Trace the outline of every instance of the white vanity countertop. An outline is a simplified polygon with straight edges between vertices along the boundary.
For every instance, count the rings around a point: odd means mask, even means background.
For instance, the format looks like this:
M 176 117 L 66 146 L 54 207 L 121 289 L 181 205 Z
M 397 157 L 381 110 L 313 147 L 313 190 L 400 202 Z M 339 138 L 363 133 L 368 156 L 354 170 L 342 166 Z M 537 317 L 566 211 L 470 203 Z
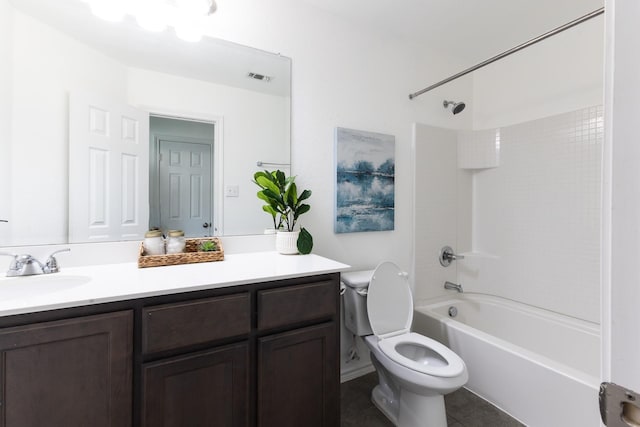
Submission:
M 4 316 L 133 299 L 177 293 L 225 287 L 305 276 L 346 271 L 350 266 L 316 255 L 281 255 L 275 252 L 256 252 L 225 255 L 225 261 L 138 269 L 137 263 L 110 264 L 68 268 L 62 267 L 60 273 L 14 278 L 0 278 L 0 316 Z

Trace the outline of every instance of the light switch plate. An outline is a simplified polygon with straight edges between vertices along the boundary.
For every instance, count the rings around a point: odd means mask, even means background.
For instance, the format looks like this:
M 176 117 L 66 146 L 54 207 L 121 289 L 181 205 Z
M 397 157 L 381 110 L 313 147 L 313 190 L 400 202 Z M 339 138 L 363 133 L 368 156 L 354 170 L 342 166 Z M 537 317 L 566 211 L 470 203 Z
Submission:
M 229 186 L 225 186 L 225 197 L 239 197 L 239 186 L 237 185 L 227 185 Z

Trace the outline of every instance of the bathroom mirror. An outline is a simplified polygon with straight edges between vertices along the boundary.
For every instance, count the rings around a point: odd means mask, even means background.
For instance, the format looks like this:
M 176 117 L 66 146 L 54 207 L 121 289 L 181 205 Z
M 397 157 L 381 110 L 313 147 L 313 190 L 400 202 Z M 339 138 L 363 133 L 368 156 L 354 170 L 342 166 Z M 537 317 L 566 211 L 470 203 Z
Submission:
M 82 203 L 84 192 L 75 190 L 69 178 L 70 162 L 92 162 L 90 158 L 70 154 L 69 139 L 73 131 L 70 102 L 78 96 L 94 106 L 103 103 L 132 107 L 151 117 L 171 118 L 209 124 L 213 130 L 210 151 L 211 219 L 203 221 L 212 225 L 201 234 L 230 235 L 261 234 L 271 220 L 262 211 L 251 181 L 254 171 L 265 168 L 290 170 L 290 85 L 291 59 L 282 56 L 207 37 L 196 43 L 182 41 L 170 30 L 155 33 L 142 30 L 130 16 L 118 23 L 104 21 L 93 16 L 87 4 L 79 0 L 0 0 L 0 56 L 4 65 L 0 71 L 0 160 L 0 181 L 3 187 L 0 217 L 11 221 L 0 225 L 0 246 L 69 243 L 69 216 L 77 211 L 78 195 Z M 152 134 L 150 143 L 144 141 L 151 164 L 134 166 L 147 172 L 148 193 L 157 195 L 158 157 L 152 140 L 172 140 L 174 131 L 163 129 Z M 131 206 L 143 207 L 150 203 L 145 193 L 137 190 L 127 196 Z M 122 193 L 124 188 L 116 189 L 103 184 L 104 193 Z M 145 134 L 135 126 L 125 131 L 137 137 Z M 101 239 L 70 239 L 74 241 L 123 240 L 107 236 Z M 250 72 L 267 78 L 249 77 Z

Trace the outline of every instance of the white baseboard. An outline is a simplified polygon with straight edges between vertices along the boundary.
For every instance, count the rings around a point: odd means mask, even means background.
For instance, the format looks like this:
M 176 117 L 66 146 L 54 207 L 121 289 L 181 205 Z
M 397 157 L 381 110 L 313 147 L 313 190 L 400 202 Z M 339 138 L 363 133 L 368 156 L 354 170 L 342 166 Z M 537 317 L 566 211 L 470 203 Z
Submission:
M 353 369 L 345 370 L 341 374 L 341 383 L 352 380 L 359 377 L 375 371 L 375 370 L 372 364 L 366 364 L 368 365 L 361 366 Z

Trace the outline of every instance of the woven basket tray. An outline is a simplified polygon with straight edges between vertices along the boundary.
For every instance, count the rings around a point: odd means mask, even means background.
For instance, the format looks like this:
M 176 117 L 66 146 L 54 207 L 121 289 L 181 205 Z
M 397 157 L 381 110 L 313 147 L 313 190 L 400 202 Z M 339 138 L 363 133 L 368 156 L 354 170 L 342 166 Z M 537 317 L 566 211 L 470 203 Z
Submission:
M 185 252 L 176 254 L 152 255 L 146 255 L 142 243 L 140 246 L 138 261 L 138 267 L 141 268 L 163 266 L 196 263 L 219 261 L 224 260 L 224 252 L 222 244 L 218 238 L 186 238 Z M 200 242 L 209 240 L 216 242 L 218 250 L 210 252 L 198 252 L 198 247 Z

